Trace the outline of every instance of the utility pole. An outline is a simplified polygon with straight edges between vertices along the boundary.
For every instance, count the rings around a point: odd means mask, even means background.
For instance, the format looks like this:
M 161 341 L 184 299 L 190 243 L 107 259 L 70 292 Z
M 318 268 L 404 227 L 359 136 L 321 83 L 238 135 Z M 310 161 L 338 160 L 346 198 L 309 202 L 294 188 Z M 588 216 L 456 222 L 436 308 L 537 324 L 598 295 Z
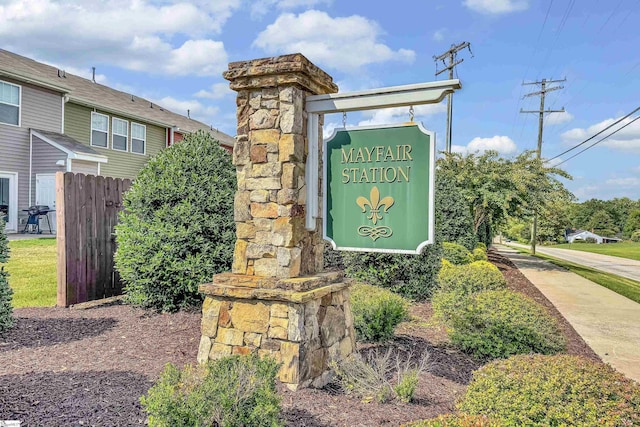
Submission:
M 544 106 L 546 93 L 564 88 L 563 86 L 547 87 L 547 84 L 565 82 L 566 78 L 562 80 L 551 80 L 543 79 L 540 81 L 525 83 L 523 81 L 522 85 L 540 85 L 540 90 L 525 95 L 525 97 L 535 96 L 540 95 L 540 106 L 539 110 L 520 110 L 520 113 L 534 113 L 539 114 L 538 138 L 537 151 L 537 158 L 541 159 L 543 129 L 544 123 L 544 115 L 550 113 L 559 112 L 565 112 L 564 106 L 559 110 L 553 110 L 549 109 L 545 110 Z M 534 208 L 534 215 L 532 228 L 531 245 L 531 252 L 535 255 L 536 251 L 537 229 L 537 205 Z
M 448 70 L 449 72 L 449 79 L 454 79 L 454 69 L 458 64 L 462 63 L 464 59 L 456 60 L 457 54 L 460 50 L 467 48 L 473 58 L 473 54 L 471 51 L 469 42 L 463 42 L 456 45 L 452 45 L 450 49 L 438 56 L 434 56 L 433 58 L 436 63 L 436 70 L 435 77 Z M 447 95 L 447 122 L 446 145 L 445 151 L 451 154 L 452 118 L 452 95 L 451 93 Z M 438 71 L 437 66 L 437 61 L 441 61 L 445 67 L 444 69 Z M 448 58 L 448 64 L 444 61 Z

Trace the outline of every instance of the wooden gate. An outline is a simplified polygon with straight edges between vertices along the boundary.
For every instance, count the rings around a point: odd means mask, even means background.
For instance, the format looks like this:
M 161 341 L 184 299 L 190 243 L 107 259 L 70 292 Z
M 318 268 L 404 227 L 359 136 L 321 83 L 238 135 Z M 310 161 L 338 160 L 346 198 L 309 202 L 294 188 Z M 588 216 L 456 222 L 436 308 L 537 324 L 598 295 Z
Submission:
M 122 294 L 122 285 L 113 260 L 116 247 L 114 228 L 118 220 L 118 212 L 122 209 L 124 192 L 130 188 L 132 180 L 108 178 L 100 176 L 58 172 L 56 176 L 57 246 L 57 306 L 66 306 Z

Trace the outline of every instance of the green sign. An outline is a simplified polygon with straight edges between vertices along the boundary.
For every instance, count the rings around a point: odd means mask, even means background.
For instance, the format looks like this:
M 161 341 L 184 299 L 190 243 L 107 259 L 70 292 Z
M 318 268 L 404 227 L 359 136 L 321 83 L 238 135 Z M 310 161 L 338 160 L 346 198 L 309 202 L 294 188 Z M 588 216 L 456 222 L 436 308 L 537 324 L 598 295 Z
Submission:
M 416 122 L 380 127 L 362 127 L 336 130 L 330 139 L 325 141 L 324 178 L 324 238 L 332 242 L 334 249 L 361 251 L 418 254 L 426 244 L 433 244 L 434 236 L 434 178 L 435 136 Z

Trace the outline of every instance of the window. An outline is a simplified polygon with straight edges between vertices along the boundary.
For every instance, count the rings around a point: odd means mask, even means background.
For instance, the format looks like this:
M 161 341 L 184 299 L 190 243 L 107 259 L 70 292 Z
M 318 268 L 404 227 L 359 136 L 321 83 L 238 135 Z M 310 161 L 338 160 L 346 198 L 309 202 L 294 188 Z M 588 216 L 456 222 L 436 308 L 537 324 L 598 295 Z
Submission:
M 21 89 L 20 86 L 0 81 L 0 123 L 2 123 L 19 126 L 20 122 L 20 93 Z
M 132 122 L 131 127 L 131 137 L 132 135 L 131 144 L 131 150 L 133 153 L 144 154 L 146 153 L 146 126 Z
M 107 148 L 108 144 L 108 116 L 94 112 L 91 112 L 91 145 L 99 147 Z
M 128 151 L 128 121 L 116 118 L 112 118 L 112 148 L 115 150 Z

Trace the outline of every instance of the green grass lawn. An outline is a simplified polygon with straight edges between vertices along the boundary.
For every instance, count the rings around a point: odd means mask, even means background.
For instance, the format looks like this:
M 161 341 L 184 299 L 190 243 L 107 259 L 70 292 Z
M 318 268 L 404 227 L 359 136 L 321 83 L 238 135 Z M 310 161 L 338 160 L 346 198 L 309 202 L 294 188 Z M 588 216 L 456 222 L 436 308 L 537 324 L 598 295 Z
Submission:
M 640 303 L 640 282 L 639 282 L 615 275 L 599 271 L 594 269 L 569 262 L 538 253 L 536 253 L 536 257 L 543 259 L 568 270 L 611 290 L 636 302 Z M 530 254 L 529 250 L 513 247 L 521 253 Z
M 43 306 L 52 306 L 56 305 L 57 288 L 56 239 L 49 238 L 9 241 L 10 257 L 5 269 L 10 273 L 9 284 L 14 291 L 13 298 L 13 308 Z
M 619 243 L 601 244 L 589 243 L 567 244 L 563 244 L 551 246 L 552 248 L 567 249 L 589 252 L 620 257 L 629 259 L 638 260 L 640 261 L 640 243 L 628 242 L 617 242 Z

